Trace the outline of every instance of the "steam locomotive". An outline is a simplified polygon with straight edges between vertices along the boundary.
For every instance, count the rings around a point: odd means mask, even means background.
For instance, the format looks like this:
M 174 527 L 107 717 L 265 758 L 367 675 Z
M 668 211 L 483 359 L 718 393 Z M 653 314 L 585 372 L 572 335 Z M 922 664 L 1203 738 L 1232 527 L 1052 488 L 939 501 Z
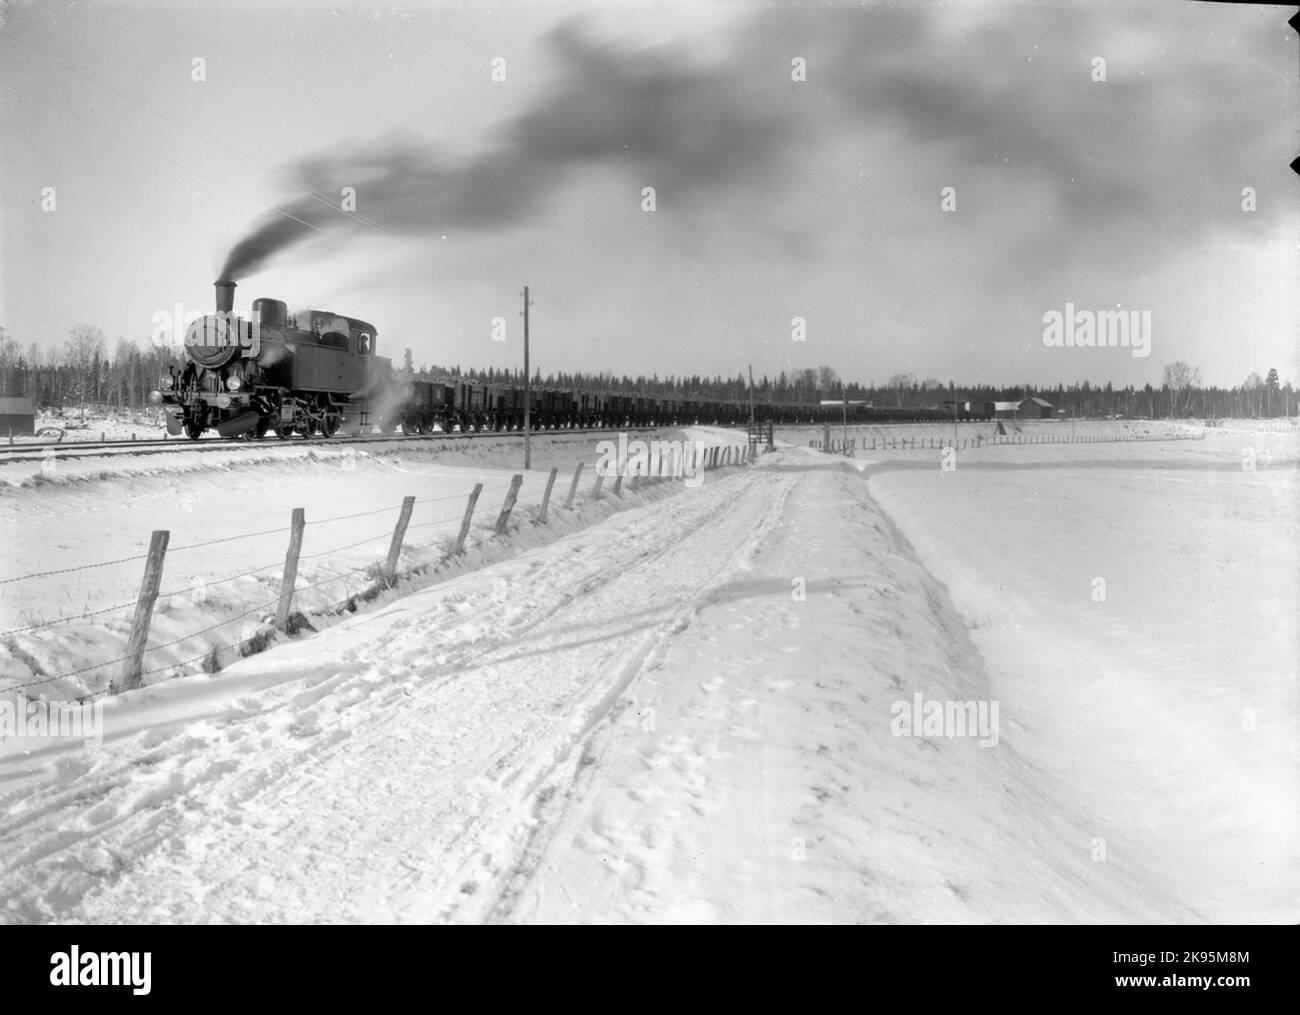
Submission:
M 164 408 L 168 433 L 196 439 L 209 428 L 224 437 L 264 436 L 272 430 L 283 439 L 296 434 L 332 436 L 345 428 L 359 431 L 366 427 L 392 389 L 390 360 L 376 355 L 376 330 L 367 322 L 322 311 L 306 311 L 291 318 L 284 302 L 265 298 L 254 299 L 250 320 L 233 314 L 234 281 L 216 282 L 216 313 L 196 320 L 187 329 L 184 340 L 187 363 L 179 374 L 173 369 L 163 377 L 153 400 Z
M 377 355 L 377 329 L 363 320 L 311 309 L 291 316 L 284 301 L 262 298 L 253 300 L 250 320 L 233 314 L 234 281 L 216 282 L 216 312 L 192 322 L 185 334 L 186 365 L 163 376 L 151 399 L 164 408 L 168 433 L 196 440 L 209 428 L 225 438 L 262 437 L 273 431 L 281 439 L 374 431 L 414 433 L 522 430 L 526 398 L 532 429 L 741 424 L 750 420 L 750 402 L 654 398 L 637 395 L 532 388 L 527 394 L 520 384 L 402 381 L 394 377 L 390 359 Z M 786 424 L 840 422 L 846 412 L 842 406 L 755 404 L 754 418 Z M 950 421 L 953 413 L 939 408 L 889 409 L 850 404 L 846 418 L 854 423 Z

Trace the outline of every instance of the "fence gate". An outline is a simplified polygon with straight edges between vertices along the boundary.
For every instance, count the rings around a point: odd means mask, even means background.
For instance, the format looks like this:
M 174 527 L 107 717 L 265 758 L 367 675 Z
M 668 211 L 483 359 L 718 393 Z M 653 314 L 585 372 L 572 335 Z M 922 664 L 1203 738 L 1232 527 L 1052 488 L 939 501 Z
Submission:
M 747 425 L 748 443 L 754 448 L 765 444 L 770 450 L 773 446 L 773 423 L 769 421 L 765 423 L 754 423 Z

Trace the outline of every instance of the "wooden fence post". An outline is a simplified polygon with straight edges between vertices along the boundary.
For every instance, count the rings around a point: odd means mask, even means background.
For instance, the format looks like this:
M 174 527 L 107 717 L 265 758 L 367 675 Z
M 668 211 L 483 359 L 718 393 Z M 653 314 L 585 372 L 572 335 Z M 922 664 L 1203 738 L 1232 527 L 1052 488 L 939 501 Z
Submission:
M 624 478 L 621 470 L 616 476 L 614 484 L 612 489 L 615 496 L 621 497 L 621 491 L 623 479 Z
M 384 568 L 383 575 L 386 585 L 391 586 L 394 581 L 405 532 L 409 522 L 415 500 L 415 496 L 406 496 L 403 500 L 399 518 L 396 524 Z
M 276 620 L 276 630 L 286 630 L 293 598 L 299 557 L 305 525 L 305 512 L 303 508 L 296 508 L 292 510 L 290 543 L 286 556 Z
M 478 498 L 482 490 L 482 483 L 477 483 L 471 492 L 452 555 L 458 555 L 463 552 L 464 543 L 468 533 L 474 509 Z
M 604 477 L 604 473 L 598 470 L 596 482 L 593 491 L 593 499 L 599 499 Z
M 558 467 L 553 467 L 550 472 L 541 506 L 540 517 L 540 521 L 543 525 L 547 522 L 549 502 L 558 471 Z
M 154 530 L 152 534 L 146 562 L 146 566 L 136 605 L 121 682 L 115 691 L 133 690 L 139 688 L 143 667 L 143 659 L 148 638 L 153 609 L 159 588 L 165 554 L 169 539 L 169 530 Z
M 511 484 L 496 523 L 495 531 L 498 536 L 505 533 L 509 518 L 515 504 L 518 492 L 523 480 L 523 475 L 515 474 L 512 478 Z
M 567 499 L 566 498 L 565 509 L 568 510 L 572 508 L 578 485 L 580 476 L 584 467 L 584 463 L 580 462 L 576 466 Z

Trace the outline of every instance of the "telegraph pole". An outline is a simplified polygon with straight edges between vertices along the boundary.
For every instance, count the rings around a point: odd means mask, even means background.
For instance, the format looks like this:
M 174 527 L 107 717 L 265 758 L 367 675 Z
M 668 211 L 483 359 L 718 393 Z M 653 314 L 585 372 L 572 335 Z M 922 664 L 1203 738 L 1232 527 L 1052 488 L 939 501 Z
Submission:
M 523 311 L 524 327 L 524 364 L 525 380 L 524 389 L 525 395 L 524 418 L 524 469 L 529 470 L 531 461 L 530 433 L 531 415 L 531 383 L 529 337 L 529 287 L 525 286 L 523 290 L 524 307 Z
M 754 388 L 752 369 L 752 363 L 748 367 L 749 380 L 750 408 L 750 424 L 752 428 L 755 423 Z
M 842 433 L 842 451 L 847 455 L 847 399 L 844 382 L 841 378 L 841 391 L 842 413 L 843 426 Z

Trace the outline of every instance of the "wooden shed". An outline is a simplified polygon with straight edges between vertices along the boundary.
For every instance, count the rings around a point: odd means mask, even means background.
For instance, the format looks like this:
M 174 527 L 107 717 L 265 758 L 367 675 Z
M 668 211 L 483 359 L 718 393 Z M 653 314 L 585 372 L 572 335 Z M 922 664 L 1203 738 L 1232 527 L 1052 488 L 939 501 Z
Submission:
M 1025 419 L 1049 419 L 1056 418 L 1051 404 L 1041 398 L 1035 397 L 1029 397 L 1020 402 L 1017 409 L 1017 417 Z
M 10 435 L 17 436 L 32 436 L 35 432 L 35 411 L 32 399 L 16 397 L 0 398 L 0 438 L 5 438 Z

